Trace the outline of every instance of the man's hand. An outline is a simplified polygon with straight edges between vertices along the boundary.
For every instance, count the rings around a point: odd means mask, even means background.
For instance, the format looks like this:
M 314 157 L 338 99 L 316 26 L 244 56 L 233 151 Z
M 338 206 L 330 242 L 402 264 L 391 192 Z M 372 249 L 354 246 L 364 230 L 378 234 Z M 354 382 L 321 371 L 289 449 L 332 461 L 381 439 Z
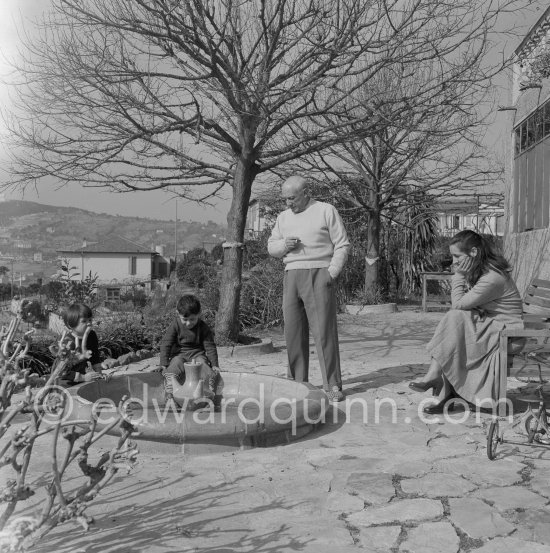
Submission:
M 150 372 L 163 373 L 165 371 L 166 367 L 167 366 L 162 365 L 159 365 Z
M 297 237 L 291 237 L 293 236 L 285 238 L 285 246 L 288 251 L 291 251 L 297 248 L 300 244 L 300 239 Z

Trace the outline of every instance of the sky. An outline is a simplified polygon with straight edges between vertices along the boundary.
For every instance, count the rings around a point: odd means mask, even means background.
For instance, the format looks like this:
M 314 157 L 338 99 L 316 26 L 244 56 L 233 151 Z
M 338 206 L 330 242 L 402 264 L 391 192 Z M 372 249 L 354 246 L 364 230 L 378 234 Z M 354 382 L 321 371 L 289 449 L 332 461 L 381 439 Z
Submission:
M 5 199 L 24 199 L 52 205 L 73 206 L 104 213 L 172 220 L 176 217 L 176 207 L 174 198 L 165 192 L 159 191 L 118 194 L 101 189 L 87 188 L 74 184 L 59 187 L 59 183 L 43 180 L 34 189 L 28 188 L 24 193 L 16 192 L 9 192 L 4 195 Z M 9 68 L 4 60 L 16 56 L 22 30 L 32 29 L 32 21 L 50 8 L 51 0 L 0 0 L 0 75 L 6 75 Z M 217 200 L 213 207 L 202 207 L 182 199 L 177 199 L 177 215 L 180 220 L 184 219 L 205 222 L 211 220 L 225 225 L 229 205 L 230 189 L 225 190 L 225 199 Z M 508 14 L 504 23 L 506 29 L 516 25 L 518 33 L 525 32 L 536 22 L 548 4 L 548 0 L 533 0 L 531 8 L 521 14 L 515 13 Z M 497 157 L 502 156 L 505 150 L 503 140 L 508 139 L 505 117 L 495 115 L 494 122 L 488 130 L 485 141 L 494 150 Z M 518 37 L 503 35 L 499 45 L 495 48 L 494 55 L 510 54 L 520 41 Z M 509 103 L 506 74 L 498 82 L 497 94 L 501 95 L 497 103 L 504 105 Z M 9 177 L 1 170 L 6 163 L 6 155 L 0 151 L 0 183 L 9 182 Z M 9 104 L 7 85 L 0 83 L 0 102 Z
M 29 186 L 24 193 L 10 191 L 1 196 L 5 199 L 23 199 L 51 205 L 72 206 L 100 213 L 106 213 L 118 215 L 146 217 L 164 220 L 174 220 L 176 216 L 175 197 L 165 192 L 159 191 L 123 193 L 111 193 L 104 189 L 85 188 L 79 185 L 73 184 L 60 187 L 58 182 L 42 180 L 33 190 Z M 9 73 L 9 67 L 5 60 L 17 55 L 17 48 L 21 41 L 21 28 L 27 30 L 32 28 L 31 22 L 49 9 L 51 0 L 0 0 L 0 77 Z M 220 224 L 227 224 L 227 215 L 230 205 L 230 188 L 224 194 L 226 199 L 216 200 L 214 207 L 203 207 L 180 198 L 177 201 L 177 219 L 204 222 L 211 220 Z M 9 178 L 2 169 L 7 157 L 4 152 L 0 152 L 0 183 L 9 182 Z M 9 102 L 8 87 L 0 81 L 0 103 Z

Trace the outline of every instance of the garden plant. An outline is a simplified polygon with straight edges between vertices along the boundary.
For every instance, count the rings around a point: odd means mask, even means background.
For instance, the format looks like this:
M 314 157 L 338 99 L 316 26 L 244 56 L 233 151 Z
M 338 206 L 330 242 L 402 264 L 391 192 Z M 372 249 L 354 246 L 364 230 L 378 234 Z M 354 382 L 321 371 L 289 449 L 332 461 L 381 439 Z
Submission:
M 137 450 L 129 438 L 135 428 L 130 424 L 131 410 L 125 407 L 126 397 L 122 399 L 109 423 L 104 425 L 99 424 L 102 411 L 101 406 L 93 410 L 89 419 L 67 421 L 66 417 L 71 401 L 68 392 L 57 385 L 58 378 L 72 362 L 81 358 L 83 354 L 69 348 L 65 333 L 52 349 L 55 359 L 52 370 L 43 386 L 39 388 L 34 385 L 36 377 L 24 362 L 30 346 L 32 330 L 24 334 L 20 340 L 15 339 L 22 318 L 19 314 L 11 322 L 8 328 L 2 327 L 0 338 L 0 470 L 11 472 L 0 492 L 0 552 L 24 551 L 58 525 L 72 520 L 86 529 L 93 520 L 85 512 L 88 505 L 121 469 L 131 470 L 136 461 Z M 50 470 L 39 478 L 33 472 L 34 466 L 31 462 L 38 443 L 43 447 L 48 442 Z M 117 428 L 121 435 L 113 448 L 101 454 L 94 451 L 98 440 Z M 16 511 L 19 505 L 35 495 L 40 486 L 46 497 L 25 511 L 24 517 Z M 70 471 L 70 485 L 66 483 Z M 81 347 L 85 351 L 85 339 Z

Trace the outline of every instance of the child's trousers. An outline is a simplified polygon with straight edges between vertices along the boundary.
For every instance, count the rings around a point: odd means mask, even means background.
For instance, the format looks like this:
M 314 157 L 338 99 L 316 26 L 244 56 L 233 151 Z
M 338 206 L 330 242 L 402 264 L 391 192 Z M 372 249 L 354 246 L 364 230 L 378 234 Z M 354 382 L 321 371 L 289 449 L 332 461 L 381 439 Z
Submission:
M 201 373 L 200 378 L 207 382 L 210 377 L 214 374 L 209 361 L 205 356 L 199 354 L 192 359 L 189 359 L 187 355 L 183 354 L 179 354 L 173 358 L 164 372 L 167 374 L 173 374 L 176 378 L 179 384 L 183 384 L 185 380 L 185 369 L 184 364 L 194 361 L 197 363 L 202 363 Z

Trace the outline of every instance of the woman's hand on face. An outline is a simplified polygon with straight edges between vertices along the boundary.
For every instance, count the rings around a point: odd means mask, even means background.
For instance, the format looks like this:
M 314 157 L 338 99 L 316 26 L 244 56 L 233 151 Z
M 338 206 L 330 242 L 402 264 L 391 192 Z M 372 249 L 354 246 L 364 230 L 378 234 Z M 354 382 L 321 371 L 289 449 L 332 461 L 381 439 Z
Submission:
M 459 262 L 459 263 L 455 265 L 455 272 L 464 275 L 468 274 L 472 268 L 474 263 L 474 261 L 473 257 L 468 256 L 464 256 Z

